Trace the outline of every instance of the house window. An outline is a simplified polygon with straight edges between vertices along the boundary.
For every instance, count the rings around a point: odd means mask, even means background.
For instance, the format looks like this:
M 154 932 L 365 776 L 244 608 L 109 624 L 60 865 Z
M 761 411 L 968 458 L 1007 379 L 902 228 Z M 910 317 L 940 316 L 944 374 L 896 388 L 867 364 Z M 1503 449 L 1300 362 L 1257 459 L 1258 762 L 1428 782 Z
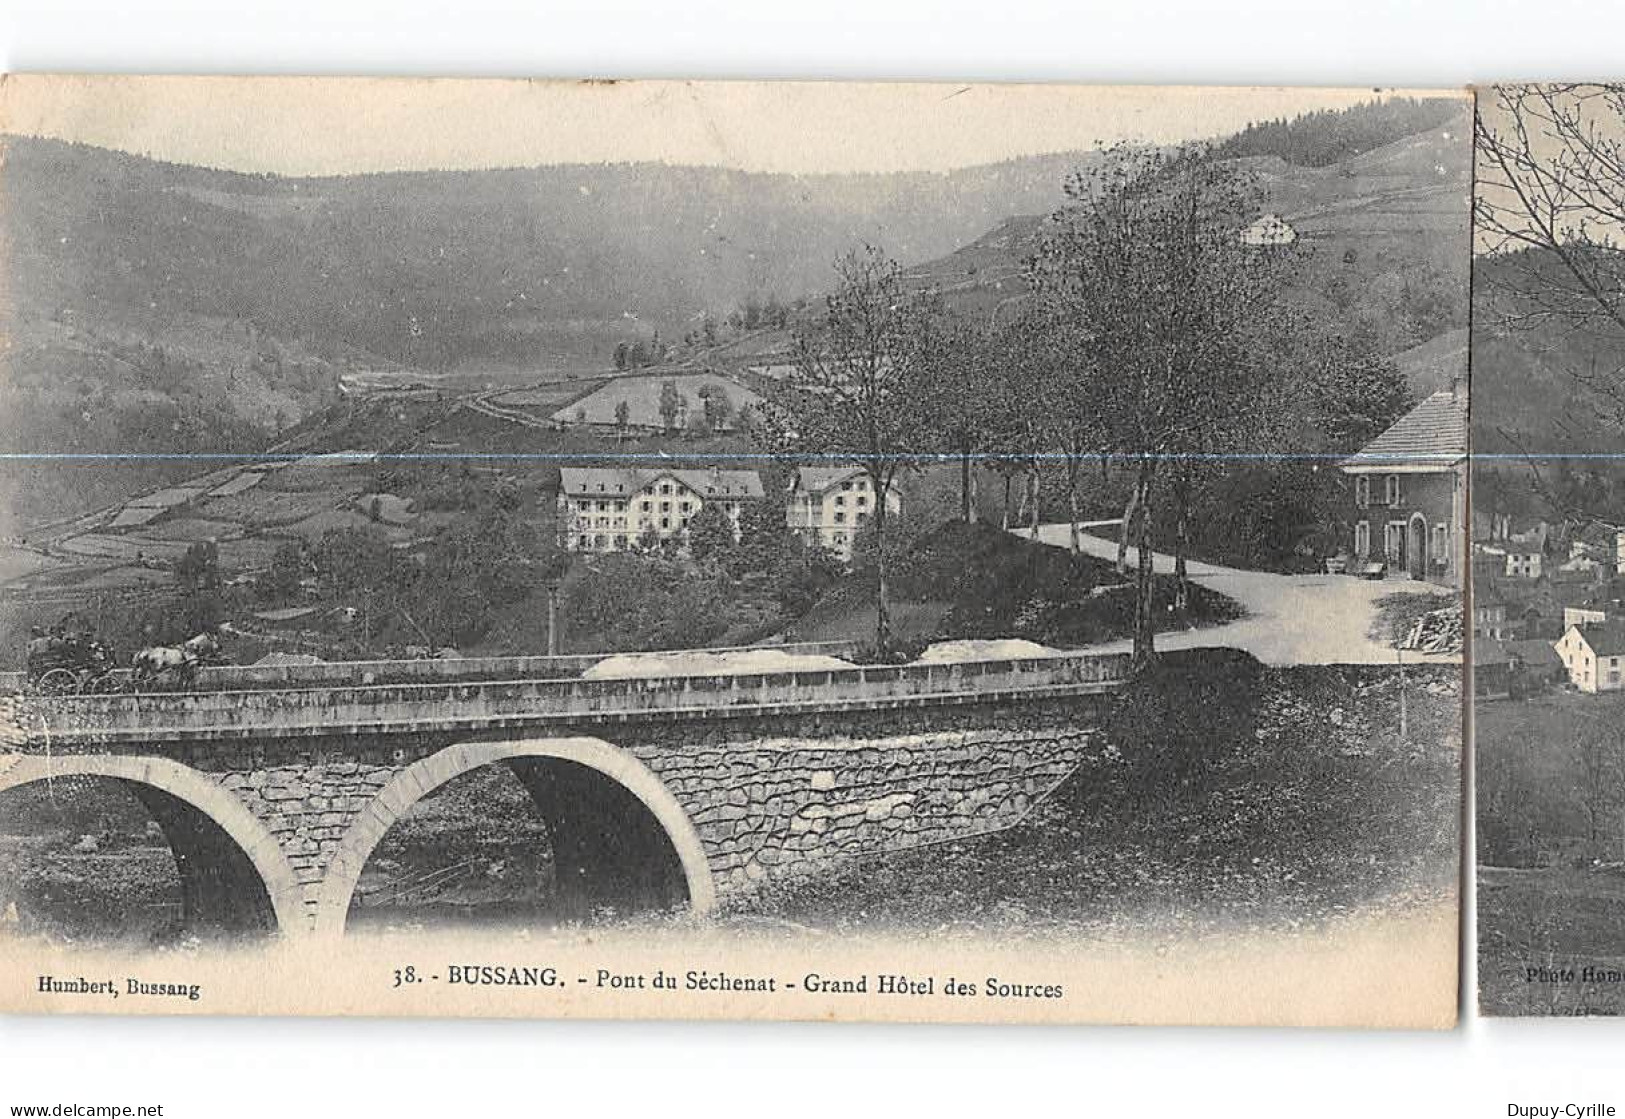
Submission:
M 1385 526 L 1384 553 L 1386 561 L 1392 564 L 1399 564 L 1403 557 L 1403 543 L 1405 526 L 1403 522 L 1388 522 Z
M 837 506 L 844 506 L 845 502 L 844 496 L 836 495 L 833 503 Z
M 660 517 L 660 529 L 670 529 L 670 517 Z
M 693 504 L 689 501 L 683 501 L 681 504 L 681 511 L 686 514 L 692 512 Z
M 845 518 L 846 516 L 844 512 L 836 512 L 834 515 L 834 522 L 837 524 L 841 524 L 845 523 Z
M 663 513 L 670 513 L 671 503 L 668 501 L 662 501 L 660 504 L 660 511 Z
M 1354 555 L 1360 559 L 1366 559 L 1370 553 L 1370 523 L 1363 520 L 1356 523 L 1354 531 Z
M 646 513 L 651 510 L 651 502 L 648 500 L 644 500 L 640 502 L 640 508 L 642 512 Z
M 671 492 L 671 483 L 660 483 L 659 492 L 664 495 L 669 495 Z
M 862 495 L 856 496 L 856 505 L 860 508 L 865 508 L 868 499 Z
M 1436 561 L 1445 562 L 1448 558 L 1448 538 L 1447 527 L 1443 524 L 1435 524 L 1433 532 L 1433 554 Z
M 1385 495 L 1387 504 L 1391 506 L 1399 505 L 1401 501 L 1400 492 L 1400 477 L 1396 474 L 1391 474 L 1386 477 Z
M 852 483 L 849 481 L 842 483 L 841 487 L 843 491 L 849 491 L 852 487 Z
M 1355 480 L 1356 500 L 1357 507 L 1362 508 L 1368 507 L 1370 503 L 1370 477 L 1366 475 L 1358 475 Z

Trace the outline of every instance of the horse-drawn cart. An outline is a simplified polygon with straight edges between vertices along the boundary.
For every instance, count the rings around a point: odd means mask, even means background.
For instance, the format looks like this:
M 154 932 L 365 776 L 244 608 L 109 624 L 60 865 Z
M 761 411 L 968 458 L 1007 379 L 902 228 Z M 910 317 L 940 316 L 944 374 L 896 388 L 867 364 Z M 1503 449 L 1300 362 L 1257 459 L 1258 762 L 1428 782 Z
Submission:
M 58 630 L 48 633 L 36 631 L 27 645 L 27 681 L 30 691 L 48 695 L 87 694 L 120 690 L 121 679 L 114 671 L 114 656 L 105 643 L 85 633 Z

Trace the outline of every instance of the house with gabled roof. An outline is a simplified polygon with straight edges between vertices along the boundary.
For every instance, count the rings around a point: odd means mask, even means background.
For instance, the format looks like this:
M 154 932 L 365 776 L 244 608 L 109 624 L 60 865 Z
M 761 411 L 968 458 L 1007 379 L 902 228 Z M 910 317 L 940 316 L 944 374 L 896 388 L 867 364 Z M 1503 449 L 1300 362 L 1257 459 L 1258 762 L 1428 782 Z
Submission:
M 1554 646 L 1564 665 L 1571 683 L 1579 690 L 1593 693 L 1619 689 L 1625 685 L 1625 623 L 1611 622 L 1599 624 L 1570 625 Z
M 850 464 L 823 466 L 804 466 L 797 469 L 792 479 L 786 509 L 787 526 L 806 543 L 824 547 L 844 560 L 850 560 L 858 528 L 874 511 L 875 497 L 871 478 L 862 467 Z M 888 515 L 901 513 L 901 498 L 894 486 L 889 488 L 886 497 Z
M 1353 481 L 1353 506 L 1348 540 L 1355 564 L 1382 563 L 1390 573 L 1458 585 L 1463 577 L 1467 505 L 1468 424 L 1466 387 L 1461 377 L 1449 389 L 1433 393 L 1362 449 L 1338 465 Z
M 563 467 L 561 471 L 558 499 L 560 542 L 568 550 L 582 552 L 608 552 L 625 550 L 640 542 L 683 540 L 690 520 L 706 505 L 716 504 L 732 525 L 736 541 L 740 535 L 740 517 L 749 505 L 762 499 L 765 491 L 758 471 L 717 469 Z

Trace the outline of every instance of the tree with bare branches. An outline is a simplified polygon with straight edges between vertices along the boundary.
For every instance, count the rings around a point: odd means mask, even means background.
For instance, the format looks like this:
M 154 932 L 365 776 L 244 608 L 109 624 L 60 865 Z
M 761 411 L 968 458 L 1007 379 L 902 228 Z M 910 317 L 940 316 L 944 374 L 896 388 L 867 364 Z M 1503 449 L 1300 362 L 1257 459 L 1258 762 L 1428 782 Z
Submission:
M 1137 552 L 1134 663 L 1144 667 L 1154 656 L 1154 533 L 1157 491 L 1170 463 L 1201 459 L 1252 445 L 1243 427 L 1268 404 L 1267 378 L 1276 368 L 1260 359 L 1283 320 L 1275 311 L 1281 250 L 1248 244 L 1243 234 L 1263 208 L 1257 186 L 1246 172 L 1198 147 L 1166 152 L 1126 148 L 1115 149 L 1098 168 L 1075 177 L 1066 186 L 1071 203 L 1056 215 L 1033 263 L 1032 277 L 1039 300 L 1065 339 L 1102 443 L 1098 450 L 1128 464 L 1135 477 L 1130 502 Z
M 1493 324 L 1513 332 L 1551 325 L 1592 335 L 1600 342 L 1594 353 L 1625 348 L 1625 86 L 1550 84 L 1502 86 L 1480 96 L 1475 121 L 1477 172 L 1474 213 L 1478 253 L 1499 257 L 1503 267 L 1487 277 L 1500 288 L 1493 312 Z M 1616 427 L 1625 427 L 1625 367 L 1610 362 L 1569 367 L 1564 372 L 1592 393 Z
M 945 327 L 940 305 L 933 293 L 911 291 L 905 286 L 899 265 L 877 248 L 867 246 L 836 261 L 837 287 L 827 298 L 823 318 L 796 338 L 796 358 L 789 375 L 769 394 L 785 431 L 781 442 L 795 453 L 822 461 L 851 461 L 860 465 L 870 481 L 874 497 L 873 514 L 877 651 L 884 655 L 892 645 L 886 581 L 887 495 L 892 492 L 899 473 L 922 456 L 941 453 L 943 447 L 929 410 L 920 404 L 933 390 L 932 361 L 944 351 L 938 337 Z

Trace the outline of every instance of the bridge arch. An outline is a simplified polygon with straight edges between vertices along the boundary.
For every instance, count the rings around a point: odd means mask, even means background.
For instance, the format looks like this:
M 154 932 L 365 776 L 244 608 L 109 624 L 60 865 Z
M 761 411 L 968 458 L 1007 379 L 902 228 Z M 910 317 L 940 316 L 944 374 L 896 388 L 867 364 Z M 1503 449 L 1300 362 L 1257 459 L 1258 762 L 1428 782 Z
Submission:
M 27 756 L 7 758 L 11 765 L 0 767 L 0 792 L 54 778 L 83 777 L 107 778 L 126 784 L 159 823 L 175 855 L 188 908 L 237 931 L 298 933 L 307 930 L 303 889 L 275 837 L 238 797 L 199 770 L 167 758 L 102 755 Z
M 507 763 L 523 781 L 545 816 L 550 816 L 540 784 L 557 773 L 582 773 L 606 788 L 628 796 L 644 809 L 680 872 L 691 911 L 703 914 L 715 908 L 716 888 L 704 847 L 685 810 L 654 772 L 627 751 L 598 738 L 574 737 L 465 742 L 449 746 L 407 767 L 390 780 L 351 826 L 327 866 L 317 906 L 314 928 L 319 935 L 337 936 L 343 933 L 354 892 L 368 858 L 391 827 L 430 792 L 474 769 L 494 763 Z M 633 822 L 621 817 L 615 823 L 627 827 Z

